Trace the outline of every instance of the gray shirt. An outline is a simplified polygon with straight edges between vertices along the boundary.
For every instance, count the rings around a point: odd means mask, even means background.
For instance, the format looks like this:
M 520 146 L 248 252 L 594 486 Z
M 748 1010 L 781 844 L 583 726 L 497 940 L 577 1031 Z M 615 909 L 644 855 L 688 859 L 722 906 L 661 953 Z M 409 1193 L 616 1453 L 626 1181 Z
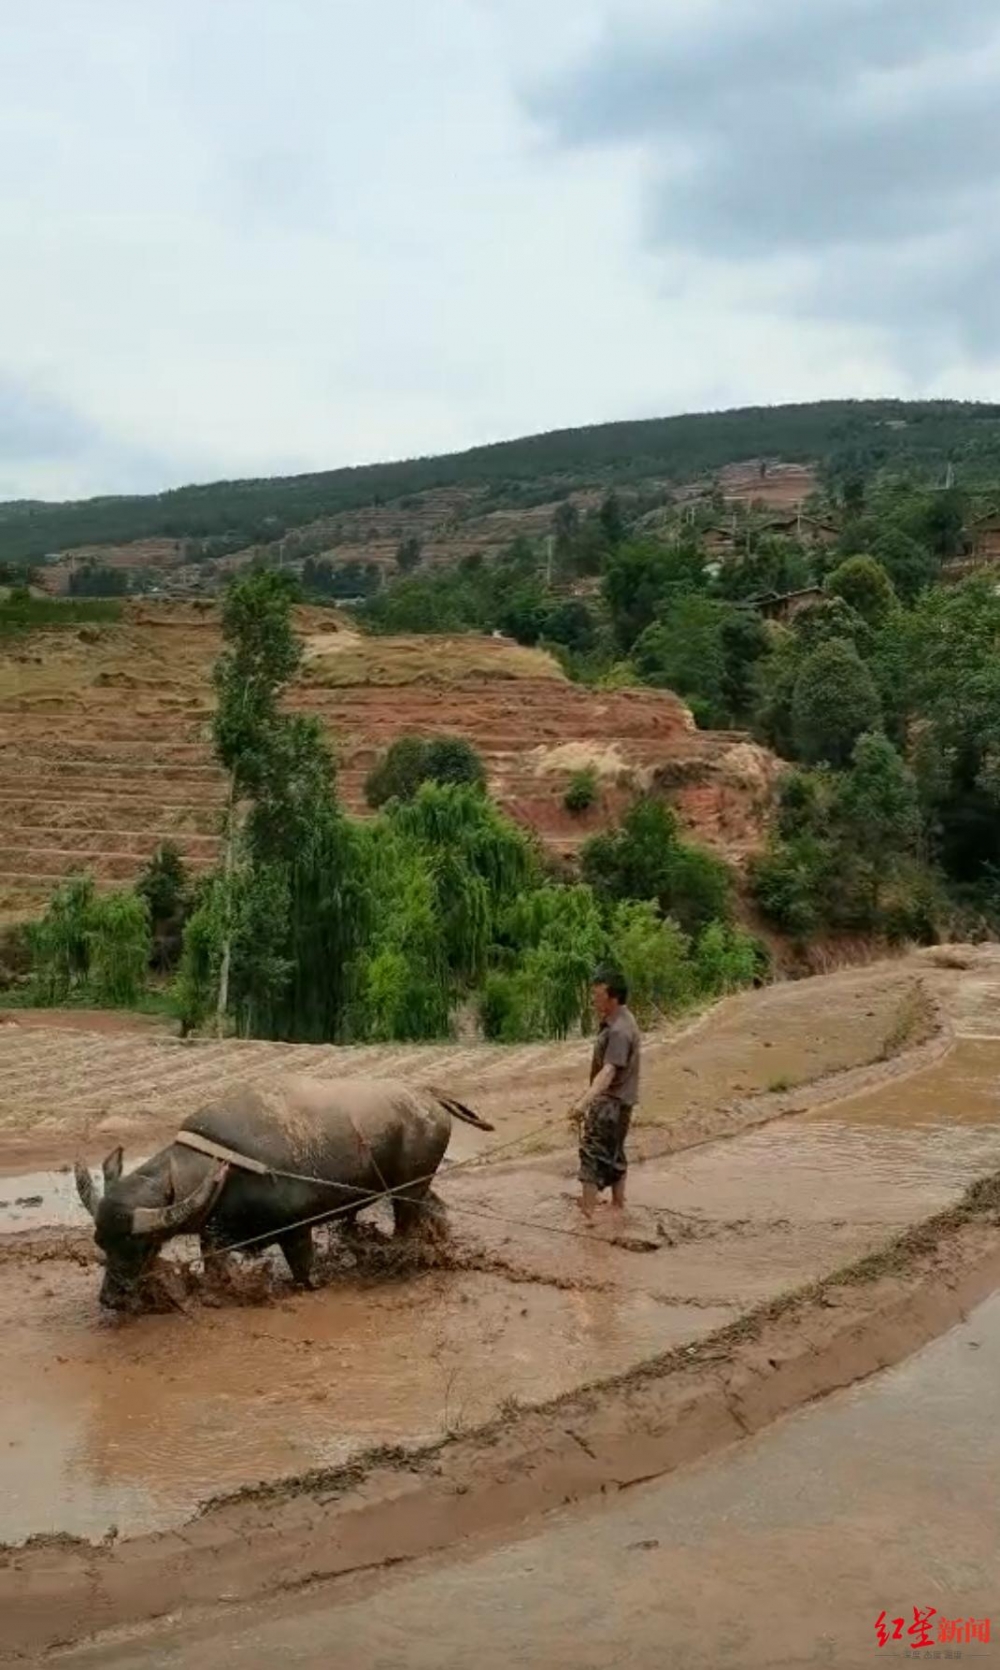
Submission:
M 615 1075 L 607 1094 L 628 1108 L 635 1106 L 639 1097 L 639 1078 L 641 1043 L 641 1035 L 634 1017 L 628 1007 L 622 1006 L 615 1015 L 602 1023 L 595 1042 L 591 1070 L 591 1083 L 607 1063 L 615 1067 Z

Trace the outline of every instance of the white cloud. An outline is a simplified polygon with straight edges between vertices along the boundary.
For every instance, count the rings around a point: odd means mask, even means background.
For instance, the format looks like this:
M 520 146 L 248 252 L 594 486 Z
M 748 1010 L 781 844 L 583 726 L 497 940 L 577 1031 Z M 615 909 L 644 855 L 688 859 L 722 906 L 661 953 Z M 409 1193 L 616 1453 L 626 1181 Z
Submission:
M 30 11 L 7 6 L 0 129 L 0 494 L 51 496 L 163 486 L 227 474 L 270 473 L 446 449 L 555 426 L 749 401 L 882 392 L 900 385 L 977 393 L 990 376 L 969 357 L 994 350 L 993 253 L 974 218 L 993 182 L 993 140 L 965 55 L 984 14 L 980 0 L 954 18 L 910 0 L 905 44 L 896 23 L 903 0 L 728 0 L 725 8 L 678 0 L 620 10 L 600 0 L 370 0 L 366 8 L 331 0 L 36 0 Z M 922 350 L 906 363 L 885 320 L 897 311 L 917 230 L 935 251 L 912 309 Z M 913 118 L 942 85 L 968 156 L 953 158 Z M 892 139 L 893 179 L 882 193 L 858 179 L 876 119 Z M 959 250 L 968 280 L 961 328 L 949 311 L 944 249 Z M 850 241 L 851 283 L 830 283 L 830 228 Z M 729 201 L 757 172 L 771 177 L 743 215 Z M 892 241 L 863 235 L 889 204 Z M 785 56 L 774 57 L 774 31 L 784 18 Z M 850 91 L 843 109 L 825 97 L 831 88 Z M 757 125 L 735 118 L 760 104 Z

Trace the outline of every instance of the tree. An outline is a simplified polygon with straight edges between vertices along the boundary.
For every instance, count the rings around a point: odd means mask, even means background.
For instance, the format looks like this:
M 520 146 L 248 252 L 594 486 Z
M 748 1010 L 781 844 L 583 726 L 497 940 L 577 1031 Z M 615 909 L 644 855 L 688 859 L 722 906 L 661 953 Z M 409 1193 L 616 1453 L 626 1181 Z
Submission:
M 648 541 L 626 541 L 613 552 L 609 560 L 602 588 L 620 651 L 627 655 L 643 632 L 656 621 L 668 599 L 703 589 L 705 581 L 703 557 L 695 544 L 667 546 Z
M 814 580 L 813 561 L 798 542 L 781 536 L 766 534 L 757 538 L 750 553 L 725 563 L 715 582 L 715 589 L 722 596 L 733 600 L 757 598 L 770 593 L 785 594 L 804 588 Z
M 365 782 L 365 798 L 370 808 L 377 809 L 393 799 L 411 799 L 422 782 L 426 780 L 426 740 L 408 734 L 396 739 L 376 763 Z
M 129 588 L 129 578 L 127 570 L 89 563 L 71 570 L 68 583 L 68 595 L 75 597 L 115 597 L 127 595 Z
M 777 825 L 769 850 L 751 864 L 750 881 L 758 905 L 778 927 L 802 940 L 821 930 L 882 933 L 894 938 L 925 938 L 932 933 L 937 904 L 933 882 L 920 857 L 922 824 L 914 775 L 888 740 L 878 733 L 860 737 L 846 771 L 788 772 L 779 787 Z
M 556 561 L 561 571 L 572 572 L 574 565 L 574 547 L 580 527 L 580 519 L 578 510 L 571 500 L 567 499 L 558 505 L 553 516 L 553 531 Z
M 870 626 L 876 628 L 885 622 L 897 602 L 890 578 L 883 567 L 872 558 L 859 555 L 847 559 L 829 575 L 826 583 L 827 589 L 834 597 L 839 597 Z
M 395 806 L 392 817 L 393 830 L 422 854 L 430 866 L 434 890 L 436 919 L 439 923 L 447 969 L 459 988 L 465 988 L 484 973 L 498 919 L 520 893 L 531 890 L 537 878 L 537 861 L 531 842 L 475 785 L 427 783 L 423 784 L 413 800 Z
M 233 796 L 237 801 L 259 787 L 270 742 L 277 724 L 279 695 L 298 670 L 302 657 L 302 646 L 292 630 L 290 608 L 295 592 L 294 584 L 285 575 L 267 570 L 237 579 L 226 593 L 221 617 L 225 647 L 212 674 L 218 700 L 213 726 L 216 751 L 222 764 L 231 775 Z
M 687 933 L 697 933 L 713 918 L 727 919 L 731 909 L 731 879 L 727 866 L 706 851 L 680 840 L 674 813 L 658 799 L 648 795 L 635 801 L 618 830 L 594 836 L 581 849 L 581 872 L 597 896 L 611 903 L 619 900 L 655 901 L 663 914 L 673 916 Z
M 88 876 L 73 876 L 56 889 L 42 918 L 29 926 L 28 935 L 31 954 L 33 983 L 39 1003 L 56 1005 L 65 1002 L 75 990 L 85 985 L 89 971 L 91 950 L 90 929 L 95 896 L 93 880 Z
M 771 639 L 765 623 L 756 612 L 745 609 L 733 609 L 724 615 L 721 622 L 721 640 L 724 668 L 722 682 L 723 707 L 729 722 L 741 722 L 752 714 L 756 689 L 756 670 L 771 651 Z
M 736 926 L 714 920 L 706 926 L 697 943 L 695 965 L 698 984 L 703 994 L 713 996 L 731 993 L 751 985 L 757 977 L 761 963 L 762 951 L 752 937 Z
M 419 566 L 422 558 L 422 543 L 418 535 L 412 534 L 402 538 L 396 552 L 396 559 L 397 565 L 403 574 L 410 574 Z
M 833 815 L 840 829 L 855 849 L 876 865 L 885 864 L 893 858 L 915 852 L 920 839 L 921 823 L 917 786 L 914 775 L 885 736 L 877 733 L 861 735 L 854 748 L 849 769 L 835 785 L 833 800 Z
M 607 544 L 613 549 L 621 543 L 625 536 L 625 523 L 620 501 L 613 487 L 606 493 L 598 512 L 598 519 Z
M 960 555 L 963 549 L 966 514 L 965 496 L 958 489 L 949 488 L 930 496 L 925 508 L 923 518 L 923 530 L 931 550 L 941 559 L 946 560 Z
M 644 631 L 633 650 L 633 665 L 645 683 L 674 691 L 688 701 L 699 725 L 730 725 L 753 704 L 753 669 L 770 649 L 770 637 L 760 616 L 695 592 L 665 602 L 658 621 Z
M 514 587 L 500 605 L 496 617 L 497 626 L 504 634 L 525 645 L 536 645 L 545 630 L 547 611 L 546 596 L 540 584 L 535 579 Z
M 898 596 L 906 603 L 912 603 L 940 574 L 941 560 L 926 544 L 913 537 L 900 526 L 889 525 L 873 539 L 871 548 L 872 556 L 886 571 Z
M 228 592 L 222 617 L 226 647 L 214 673 L 219 696 L 215 722 L 216 752 L 231 774 L 224 867 L 216 882 L 214 907 L 209 916 L 199 913 L 198 934 L 211 927 L 221 935 L 220 947 L 207 960 L 218 967 L 217 1027 L 232 1009 L 260 1035 L 323 1041 L 335 1037 L 348 1005 L 359 936 L 364 933 L 368 906 L 356 852 L 356 838 L 335 803 L 333 761 L 317 720 L 280 712 L 279 697 L 299 664 L 302 650 L 291 624 L 292 589 L 279 574 L 264 572 L 243 577 Z
M 140 876 L 135 889 L 138 895 L 145 900 L 153 926 L 171 922 L 182 916 L 188 900 L 189 878 L 179 848 L 170 840 L 159 845 Z
M 895 680 L 901 727 L 915 736 L 914 761 L 925 811 L 930 821 L 935 849 L 949 875 L 962 886 L 974 886 L 1000 859 L 1000 599 L 989 579 L 973 579 L 956 586 L 930 590 L 922 596 L 888 646 L 880 645 L 880 652 L 889 655 L 885 677 Z
M 633 650 L 633 663 L 645 683 L 671 689 L 689 701 L 698 722 L 710 728 L 725 725 L 730 717 L 726 700 L 727 662 L 723 631 L 731 612 L 727 606 L 701 594 L 691 594 L 668 601 L 663 607 L 658 621 L 643 632 Z
M 598 626 L 593 611 L 582 599 L 568 598 L 548 607 L 542 617 L 540 635 L 546 642 L 560 645 L 577 654 L 586 654 L 594 648 L 597 640 Z
M 863 478 L 857 475 L 853 475 L 844 480 L 842 492 L 842 500 L 845 513 L 850 517 L 857 517 L 862 513 L 865 507 L 865 484 Z
M 162 970 L 169 970 L 175 965 L 180 955 L 184 923 L 190 908 L 190 881 L 180 851 L 173 842 L 168 841 L 160 844 L 137 881 L 135 891 L 146 904 L 153 936 L 153 963 Z
M 828 642 L 840 640 L 852 643 L 864 660 L 872 647 L 872 633 L 863 617 L 840 595 L 830 595 L 803 608 L 795 618 L 792 629 L 796 641 L 802 652 L 809 652 Z
M 486 774 L 482 758 L 472 744 L 463 737 L 448 735 L 432 738 L 428 741 L 426 749 L 426 779 L 437 784 L 453 784 L 476 788 L 485 788 Z
M 485 1036 L 512 1043 L 533 1037 L 562 1037 L 575 1028 L 585 1030 L 589 1024 L 589 987 L 607 944 L 596 899 L 590 887 L 544 885 L 512 902 L 500 926 L 501 941 L 508 947 L 512 966 L 506 971 L 496 970 L 485 983 L 480 1012 Z
M 847 873 L 853 863 L 865 871 L 856 878 L 855 886 L 869 895 L 869 916 L 872 923 L 878 920 L 883 883 L 891 880 L 896 860 L 916 854 L 921 834 L 921 821 L 915 777 L 884 735 L 868 734 L 860 737 L 853 751 L 850 767 L 833 787 L 831 811 L 833 829 L 844 854 L 843 872 Z
M 846 765 L 858 739 L 863 733 L 880 728 L 881 707 L 874 678 L 852 644 L 834 639 L 811 652 L 803 661 L 796 678 L 792 701 L 792 732 L 798 757 L 811 762 L 825 761 L 836 768 Z
M 733 877 L 726 864 L 705 848 L 686 842 L 678 841 L 672 858 L 669 889 L 661 902 L 665 912 L 675 918 L 686 932 L 696 936 L 712 921 L 727 922 L 732 914 Z

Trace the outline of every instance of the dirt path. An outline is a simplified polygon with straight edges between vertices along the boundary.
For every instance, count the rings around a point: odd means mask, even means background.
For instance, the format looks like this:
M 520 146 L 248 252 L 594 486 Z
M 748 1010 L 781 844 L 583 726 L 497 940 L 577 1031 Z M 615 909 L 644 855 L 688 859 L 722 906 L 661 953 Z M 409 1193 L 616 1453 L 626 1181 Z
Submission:
M 999 1172 L 1000 958 L 985 952 L 950 970 L 923 959 L 743 998 L 682 1039 L 664 1040 L 651 1054 L 652 1111 L 627 1221 L 582 1234 L 572 1200 L 572 1161 L 557 1154 L 443 1177 L 454 1230 L 442 1267 L 390 1281 L 356 1268 L 323 1292 L 248 1309 L 204 1307 L 123 1325 L 99 1321 L 88 1243 L 52 1226 L 77 1210 L 42 1193 L 42 1205 L 0 1208 L 0 1315 L 6 1350 L 0 1397 L 0 1537 L 15 1545 L 31 1532 L 90 1539 L 78 1546 L 49 1542 L 0 1554 L 0 1644 L 22 1653 L 167 1610 L 425 1553 L 473 1530 L 505 1528 L 531 1512 L 672 1467 L 914 1347 L 1000 1281 L 996 1189 L 962 1196 L 975 1179 Z M 942 1026 L 928 1042 L 869 1071 L 869 1088 L 825 1108 L 816 1092 L 754 1096 L 780 1038 L 785 1061 L 851 1070 L 859 1058 L 863 1004 L 871 1059 L 925 1036 L 937 1004 Z M 541 1105 L 558 1103 L 581 1066 L 578 1046 L 519 1053 L 516 1136 Z M 480 1075 L 476 1100 L 510 1098 L 510 1054 L 464 1051 L 468 1076 Z M 88 1048 L 118 1051 L 125 1079 L 160 1046 L 131 1038 L 94 1038 Z M 24 1075 L 15 1155 L 26 1154 L 32 1086 Z M 204 1074 L 205 1055 L 181 1050 L 170 1059 Z M 125 1099 L 103 1054 L 104 1095 Z M 221 1046 L 246 1052 L 271 1069 L 266 1046 Z M 217 1506 L 193 1520 L 199 1501 L 222 1495 Z M 34 1178 L 0 1179 L 26 1191 Z M 316 1052 L 331 1071 L 338 1052 Z

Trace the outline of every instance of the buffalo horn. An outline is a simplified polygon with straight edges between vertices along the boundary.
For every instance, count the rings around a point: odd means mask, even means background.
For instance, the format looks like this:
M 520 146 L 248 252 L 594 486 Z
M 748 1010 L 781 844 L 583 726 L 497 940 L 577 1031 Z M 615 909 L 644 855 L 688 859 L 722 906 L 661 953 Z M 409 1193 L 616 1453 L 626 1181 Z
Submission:
M 209 1204 L 220 1182 L 222 1169 L 216 1166 L 206 1177 L 200 1186 L 184 1199 L 162 1208 L 136 1208 L 132 1215 L 132 1233 L 138 1235 L 176 1233 L 199 1216 Z
M 81 1202 L 92 1218 L 96 1219 L 99 1195 L 89 1169 L 78 1159 L 74 1165 L 74 1174 L 77 1189 Z

